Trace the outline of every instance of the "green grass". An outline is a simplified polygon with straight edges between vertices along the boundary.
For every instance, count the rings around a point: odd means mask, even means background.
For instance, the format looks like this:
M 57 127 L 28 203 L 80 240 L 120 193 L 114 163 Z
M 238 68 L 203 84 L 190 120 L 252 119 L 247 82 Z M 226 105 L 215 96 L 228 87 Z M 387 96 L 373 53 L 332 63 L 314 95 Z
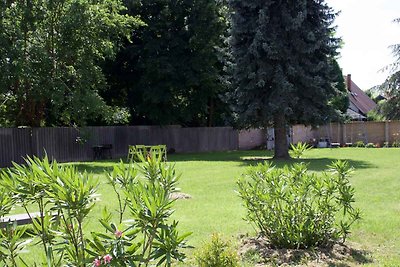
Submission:
M 375 262 L 365 264 L 372 266 L 400 266 L 400 164 L 398 164 L 400 157 L 400 149 L 346 148 L 335 149 L 314 149 L 305 153 L 305 159 L 286 161 L 275 161 L 275 165 L 282 166 L 288 163 L 303 161 L 309 163 L 309 170 L 320 172 L 324 170 L 328 164 L 337 159 L 347 160 L 356 169 L 350 180 L 356 189 L 356 205 L 363 211 L 363 220 L 355 225 L 350 240 L 352 246 L 370 253 Z M 248 165 L 258 162 L 250 159 L 269 158 L 273 155 L 266 151 L 242 151 L 240 152 L 206 153 L 202 154 L 178 154 L 169 156 L 169 161 L 176 164 L 176 168 L 182 175 L 179 185 L 182 192 L 192 195 L 192 200 L 176 200 L 176 211 L 173 217 L 180 222 L 180 228 L 182 232 L 190 231 L 194 233 L 189 238 L 189 244 L 195 247 L 201 246 L 203 242 L 209 240 L 211 234 L 217 232 L 237 240 L 239 235 L 247 233 L 251 235 L 255 234 L 255 230 L 242 219 L 245 213 L 240 200 L 235 192 L 237 179 Z M 103 206 L 107 205 L 110 209 L 115 209 L 117 204 L 111 189 L 106 183 L 104 172 L 111 169 L 114 162 L 108 161 L 101 162 L 75 163 L 80 170 L 86 170 L 94 173 L 94 177 L 100 180 L 99 192 L 102 200 L 96 206 L 86 227 L 87 232 L 102 230 L 96 220 Z M 39 248 L 32 248 L 30 255 L 38 255 Z M 191 259 L 194 249 L 190 249 L 187 253 Z

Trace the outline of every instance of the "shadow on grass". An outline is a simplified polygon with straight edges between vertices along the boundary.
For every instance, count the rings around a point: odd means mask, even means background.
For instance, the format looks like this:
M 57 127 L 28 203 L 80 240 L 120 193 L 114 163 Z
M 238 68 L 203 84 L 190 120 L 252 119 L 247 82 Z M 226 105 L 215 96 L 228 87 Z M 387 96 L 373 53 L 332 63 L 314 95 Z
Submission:
M 337 159 L 333 158 L 310 158 L 300 159 L 278 160 L 273 160 L 273 151 L 259 150 L 261 151 L 254 150 L 252 151 L 239 151 L 219 152 L 209 153 L 187 154 L 177 154 L 171 155 L 168 159 L 172 162 L 206 161 L 224 161 L 238 162 L 246 166 L 254 165 L 266 161 L 270 161 L 279 168 L 289 164 L 304 162 L 308 165 L 308 169 L 314 171 L 322 171 L 327 169 L 327 166 Z M 375 168 L 376 166 L 366 161 L 351 159 L 341 158 L 350 164 L 349 165 L 357 169 Z
M 264 160 L 270 161 L 276 166 L 280 168 L 286 165 L 301 162 L 308 164 L 308 169 L 312 171 L 322 171 L 327 169 L 327 166 L 337 159 L 333 158 L 308 158 L 302 159 L 276 160 L 272 159 L 273 155 L 273 151 L 259 150 L 254 150 L 252 151 L 237 151 L 217 152 L 182 154 L 176 154 L 168 155 L 168 162 L 174 163 L 179 162 L 237 162 L 244 166 L 250 166 L 266 161 Z M 95 174 L 100 174 L 111 171 L 114 164 L 118 163 L 121 159 L 116 159 L 112 160 L 105 160 L 93 162 L 88 162 L 72 163 L 77 167 L 79 171 L 86 171 Z M 376 166 L 366 161 L 342 158 L 342 160 L 348 161 L 350 165 L 356 169 L 374 168 Z
M 70 165 L 74 165 L 80 172 L 84 172 L 84 171 L 95 174 L 102 174 L 106 172 L 110 172 L 113 170 L 113 166 L 118 163 L 119 163 L 119 159 L 114 159 L 116 160 L 108 160 L 92 162 L 87 162 L 73 163 Z
M 285 165 L 304 162 L 308 165 L 308 170 L 315 171 L 323 171 L 327 169 L 327 166 L 331 164 L 336 159 L 330 158 L 311 158 L 301 159 L 279 160 L 275 160 L 271 158 L 265 160 L 272 162 L 272 164 L 279 168 L 285 167 Z M 372 168 L 376 166 L 366 161 L 350 159 L 340 159 L 348 162 L 350 166 L 356 169 L 363 169 Z M 242 160 L 244 165 L 249 165 L 247 166 L 255 165 L 259 163 L 266 161 L 262 160 L 254 159 L 256 160 Z

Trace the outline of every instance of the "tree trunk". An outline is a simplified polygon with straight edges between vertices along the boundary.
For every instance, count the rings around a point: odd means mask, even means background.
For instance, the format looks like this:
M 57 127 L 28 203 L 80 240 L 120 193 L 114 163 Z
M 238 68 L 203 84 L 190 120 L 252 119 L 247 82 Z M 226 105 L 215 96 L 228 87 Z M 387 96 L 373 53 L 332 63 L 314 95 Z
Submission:
M 274 155 L 274 159 L 289 159 L 290 157 L 288 151 L 288 144 L 287 137 L 286 124 L 285 115 L 282 113 L 274 115 L 274 126 L 275 140 Z

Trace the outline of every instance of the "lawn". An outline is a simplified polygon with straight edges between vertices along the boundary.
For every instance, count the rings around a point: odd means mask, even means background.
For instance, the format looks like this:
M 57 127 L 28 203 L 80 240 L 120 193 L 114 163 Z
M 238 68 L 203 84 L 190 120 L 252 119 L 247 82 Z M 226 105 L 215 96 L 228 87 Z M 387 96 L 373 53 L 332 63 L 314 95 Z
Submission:
M 335 149 L 315 149 L 306 153 L 304 161 L 309 163 L 309 170 L 320 172 L 324 170 L 327 164 L 336 159 L 347 160 L 356 170 L 350 179 L 356 190 L 356 205 L 363 211 L 363 220 L 355 225 L 350 240 L 351 246 L 367 252 L 374 261 L 366 264 L 372 266 L 400 266 L 400 204 L 400 165 L 398 161 L 400 157 L 400 149 L 348 148 L 339 148 Z M 182 175 L 179 186 L 182 192 L 192 195 L 192 199 L 176 201 L 174 219 L 179 220 L 181 232 L 190 231 L 194 233 L 189 237 L 189 244 L 196 248 L 202 245 L 204 241 L 208 240 L 212 233 L 220 233 L 227 237 L 237 241 L 240 234 L 255 234 L 254 229 L 242 219 L 245 213 L 240 200 L 235 192 L 236 182 L 247 166 L 257 161 L 247 159 L 262 157 L 271 157 L 272 153 L 265 151 L 241 151 L 239 152 L 229 152 L 194 154 L 182 154 L 170 155 L 168 159 Z M 104 171 L 110 170 L 114 162 L 108 161 L 97 162 L 73 163 L 81 170 L 86 170 L 93 173 L 95 178 L 99 179 L 101 199 L 92 213 L 91 219 L 86 227 L 87 231 L 101 230 L 95 219 L 104 205 L 114 210 L 117 205 L 113 194 L 106 182 Z M 299 160 L 274 162 L 279 166 Z M 195 249 L 188 249 L 189 261 Z M 348 263 L 355 266 L 357 261 Z

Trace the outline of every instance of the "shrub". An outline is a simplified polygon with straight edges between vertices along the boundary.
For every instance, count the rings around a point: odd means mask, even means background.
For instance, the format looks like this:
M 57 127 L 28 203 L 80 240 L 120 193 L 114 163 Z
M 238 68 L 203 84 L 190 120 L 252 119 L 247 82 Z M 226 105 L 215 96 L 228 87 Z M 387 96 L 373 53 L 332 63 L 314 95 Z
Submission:
M 177 190 L 176 186 L 179 176 L 172 165 L 167 165 L 154 158 L 148 158 L 146 162 L 134 165 L 132 163 L 126 166 L 122 162 L 115 165 L 112 173 L 106 177 L 117 195 L 119 205 L 118 214 L 119 224 L 113 224 L 111 214 L 105 211 L 99 220 L 106 231 L 102 233 L 92 233 L 92 239 L 87 238 L 83 228 L 97 200 L 97 191 L 98 183 L 91 174 L 78 172 L 76 168 L 70 165 L 60 165 L 55 161 L 50 162 L 48 158 L 41 159 L 35 157 L 26 159 L 26 165 L 14 164 L 13 168 L 3 170 L 0 174 L 0 217 L 7 215 L 14 204 L 22 206 L 29 216 L 36 210 L 43 216 L 33 220 L 31 234 L 42 247 L 45 257 L 41 263 L 36 262 L 31 266 L 75 266 L 79 267 L 92 266 L 142 266 L 157 265 L 171 266 L 173 260 L 183 260 L 185 256 L 181 251 L 189 234 L 178 235 L 177 227 L 178 223 L 169 219 L 173 212 L 173 201 L 168 196 Z M 29 266 L 18 256 L 28 242 L 21 239 L 26 228 L 16 228 L 16 224 L 10 224 L 4 229 L 0 229 L 0 262 L 8 266 Z M 126 210 L 130 210 L 130 221 L 125 225 L 121 225 Z
M 107 211 L 103 211 L 103 217 L 100 221 L 106 233 L 92 233 L 92 239 L 87 241 L 90 247 L 89 251 L 93 264 L 110 264 L 110 266 L 171 266 L 174 260 L 181 261 L 185 258 L 185 254 L 181 252 L 181 248 L 185 247 L 186 237 L 192 233 L 178 234 L 178 222 L 171 220 L 174 200 L 170 199 L 170 194 L 177 191 L 176 186 L 180 176 L 176 173 L 173 165 L 169 165 L 154 157 L 148 157 L 138 164 L 130 162 L 127 166 L 122 163 L 114 166 L 114 171 L 107 177 L 116 194 L 119 205 L 119 225 L 111 222 L 111 216 Z M 129 210 L 129 221 L 122 224 L 122 219 Z
M 359 147 L 360 148 L 365 147 L 365 143 L 362 141 L 358 141 L 354 143 L 353 147 Z
M 213 234 L 210 242 L 205 244 L 195 256 L 196 261 L 199 267 L 239 267 L 239 260 L 236 252 L 232 246 L 229 241 L 224 240 L 217 234 Z
M 389 148 L 390 146 L 389 142 L 384 142 L 383 145 L 384 148 Z
M 376 145 L 373 143 L 368 143 L 364 146 L 367 148 L 376 148 Z
M 290 153 L 292 157 L 297 158 L 297 159 L 302 157 L 305 152 L 312 149 L 312 148 L 313 147 L 306 143 L 299 142 L 295 145 L 291 144 L 290 147 L 291 148 Z
M 354 199 L 354 190 L 347 179 L 351 172 L 347 162 L 338 161 L 329 166 L 330 171 L 320 175 L 308 172 L 307 167 L 304 163 L 286 166 L 282 169 L 276 168 L 269 163 L 260 164 L 250 167 L 242 179 L 238 180 L 239 194 L 247 210 L 247 220 L 255 225 L 262 235 L 268 238 L 272 246 L 279 248 L 307 248 L 327 245 L 332 241 L 345 241 L 347 236 L 350 232 L 351 225 L 360 218 L 360 212 L 352 206 Z
M 392 144 L 392 148 L 393 147 L 397 148 L 400 147 L 400 141 L 396 141 L 398 140 L 394 141 Z

